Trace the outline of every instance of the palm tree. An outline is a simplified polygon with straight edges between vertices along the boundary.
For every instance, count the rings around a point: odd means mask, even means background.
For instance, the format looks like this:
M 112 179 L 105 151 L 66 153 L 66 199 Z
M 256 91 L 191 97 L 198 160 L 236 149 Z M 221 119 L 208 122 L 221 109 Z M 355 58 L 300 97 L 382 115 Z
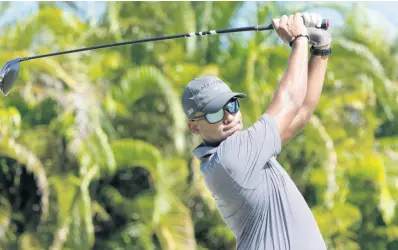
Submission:
M 289 51 L 271 32 L 257 32 L 252 34 L 182 39 L 159 43 L 143 44 L 42 59 L 22 65 L 19 81 L 11 95 L 3 99 L 0 109 L 1 132 L 0 157 L 2 183 L 7 183 L 0 197 L 0 237 L 2 246 L 11 248 L 61 249 L 65 248 L 88 249 L 94 248 L 109 249 L 209 249 L 234 248 L 234 239 L 215 209 L 215 205 L 200 176 L 197 160 L 193 158 L 190 150 L 198 144 L 198 138 L 191 137 L 186 129 L 184 116 L 179 103 L 179 95 L 187 82 L 200 75 L 216 74 L 227 81 L 234 90 L 247 93 L 251 98 L 242 103 L 245 124 L 249 125 L 257 119 L 271 99 L 278 81 L 283 73 Z M 313 210 L 330 249 L 385 249 L 395 239 L 396 207 L 394 203 L 397 193 L 395 186 L 397 145 L 395 141 L 397 84 L 396 61 L 396 44 L 392 43 L 381 50 L 377 47 L 378 39 L 366 40 L 362 33 L 362 23 L 353 21 L 356 11 L 348 12 L 344 6 L 327 4 L 327 7 L 339 11 L 349 25 L 334 34 L 333 54 L 330 61 L 323 96 L 311 122 L 283 151 L 279 159 L 292 176 Z M 82 21 L 74 13 L 84 14 L 75 3 L 67 3 L 73 12 L 68 20 L 58 18 L 66 13 L 56 4 L 41 4 L 38 12 L 12 26 L 6 27 L 0 41 L 2 61 L 21 56 L 155 36 L 234 26 L 243 18 L 250 24 L 269 23 L 271 18 L 287 12 L 304 11 L 318 5 L 310 4 L 298 5 L 294 9 L 280 3 L 256 3 L 251 10 L 241 3 L 137 3 L 107 3 L 104 15 L 96 22 L 89 18 Z M 39 191 L 39 195 L 32 195 L 29 204 L 21 207 L 20 199 L 27 193 L 23 190 Z M 29 217 L 32 210 L 36 216 Z
M 78 55 L 71 55 L 68 61 L 50 58 L 42 60 L 29 69 L 35 72 L 30 75 L 22 75 L 20 79 L 29 83 L 16 88 L 27 94 L 24 99 L 32 105 L 40 106 L 44 105 L 50 109 L 57 106 L 56 116 L 40 127 L 27 128 L 24 132 L 26 142 L 38 133 L 47 138 L 52 139 L 40 145 L 31 145 L 32 150 L 41 158 L 48 160 L 48 156 L 39 150 L 58 144 L 57 141 L 61 141 L 62 146 L 60 154 L 53 155 L 53 159 L 49 161 L 46 167 L 51 170 L 50 184 L 54 194 L 53 200 L 59 209 L 59 213 L 51 215 L 52 221 L 56 220 L 57 228 L 54 235 L 54 239 L 50 242 L 44 240 L 42 244 L 52 249 L 61 249 L 65 247 L 91 248 L 94 243 L 94 225 L 92 219 L 94 209 L 105 210 L 96 202 L 93 209 L 89 189 L 93 180 L 106 176 L 110 178 L 116 169 L 116 162 L 109 143 L 110 138 L 105 130 L 110 129 L 110 136 L 114 130 L 109 115 L 119 115 L 135 102 L 134 97 L 138 99 L 151 90 L 150 86 L 160 86 L 164 95 L 168 98 L 168 106 L 172 108 L 176 127 L 176 149 L 181 148 L 183 140 L 180 135 L 184 131 L 178 128 L 182 112 L 176 101 L 175 94 L 169 82 L 156 68 L 148 67 L 133 71 L 128 71 L 121 83 L 141 81 L 142 90 L 134 93 L 128 92 L 118 95 L 118 88 L 113 88 L 115 92 L 106 90 L 103 85 L 89 83 L 99 77 L 87 74 L 91 69 L 84 64 L 99 66 L 104 66 L 93 63 L 98 57 L 89 58 Z M 79 34 L 86 25 L 75 18 L 75 26 L 64 25 L 63 23 L 53 23 L 53 26 L 46 27 L 40 21 L 47 18 L 54 18 L 62 12 L 51 5 L 46 5 L 35 15 L 28 19 L 29 27 L 55 35 L 62 27 L 65 33 L 71 35 L 71 39 Z M 174 239 L 173 228 L 168 226 L 169 220 L 162 219 L 156 224 L 158 231 L 159 238 L 164 246 L 170 246 L 192 242 L 188 245 L 194 246 L 195 242 L 193 236 L 182 242 Z M 167 193 L 167 196 L 158 195 L 156 201 L 166 201 L 170 198 L 171 212 L 185 213 L 185 217 L 181 217 L 182 223 L 187 224 L 184 230 L 184 235 L 194 230 L 190 226 L 189 214 L 185 206 L 175 197 Z M 20 47 L 30 47 L 35 34 L 26 34 L 25 30 L 17 32 L 16 37 L 23 34 L 29 38 Z M 112 55 L 104 54 L 99 62 L 105 64 Z M 61 40 L 58 45 L 62 49 L 67 49 L 68 44 Z M 163 181 L 156 187 L 162 191 L 168 183 Z M 154 214 L 160 216 L 169 212 L 155 210 Z M 84 39 L 75 46 L 83 46 Z M 123 103 L 115 99 L 112 95 L 122 99 Z M 103 113 L 102 106 L 110 113 Z M 127 117 L 131 119 L 131 112 L 127 112 Z M 123 99 L 133 95 L 133 99 Z M 60 166 L 52 165 L 60 162 Z M 74 237 L 77 233 L 81 237 Z M 51 100 L 49 104 L 45 102 Z M 117 140 L 117 135 L 113 133 Z M 168 166 L 172 163 L 163 165 Z

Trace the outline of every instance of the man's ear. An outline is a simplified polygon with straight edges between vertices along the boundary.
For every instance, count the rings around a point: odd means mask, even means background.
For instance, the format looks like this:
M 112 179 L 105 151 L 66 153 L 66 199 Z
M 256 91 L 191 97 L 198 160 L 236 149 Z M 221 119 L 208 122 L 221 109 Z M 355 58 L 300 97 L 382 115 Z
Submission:
M 198 134 L 199 133 L 199 129 L 198 125 L 191 122 L 189 122 L 188 125 L 189 130 L 194 134 Z

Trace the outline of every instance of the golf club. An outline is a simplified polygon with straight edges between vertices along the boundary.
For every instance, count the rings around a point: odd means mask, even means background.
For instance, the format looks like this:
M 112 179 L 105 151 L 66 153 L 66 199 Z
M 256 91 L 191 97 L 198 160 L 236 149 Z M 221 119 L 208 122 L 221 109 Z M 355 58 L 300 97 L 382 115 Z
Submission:
M 260 25 L 226 29 L 205 31 L 163 36 L 152 38 L 142 39 L 109 44 L 102 45 L 83 48 L 59 52 L 28 57 L 18 58 L 7 61 L 0 71 L 0 89 L 3 95 L 7 96 L 12 88 L 18 76 L 19 71 L 20 67 L 20 62 L 41 58 L 65 54 L 85 51 L 117 46 L 140 43 L 163 40 L 166 40 L 180 38 L 186 38 L 196 36 L 212 35 L 239 32 L 249 31 L 253 31 L 272 30 L 273 28 L 272 24 L 268 25 Z M 328 29 L 330 25 L 329 19 L 323 19 L 322 24 L 320 28 L 324 29 Z

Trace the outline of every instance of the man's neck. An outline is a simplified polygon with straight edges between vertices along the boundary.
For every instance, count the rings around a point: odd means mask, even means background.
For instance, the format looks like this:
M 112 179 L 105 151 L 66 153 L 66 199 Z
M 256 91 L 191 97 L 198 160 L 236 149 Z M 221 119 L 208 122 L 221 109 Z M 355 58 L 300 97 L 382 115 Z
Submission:
M 214 147 L 218 147 L 222 141 L 216 142 L 210 142 L 203 140 L 203 145 L 205 146 Z

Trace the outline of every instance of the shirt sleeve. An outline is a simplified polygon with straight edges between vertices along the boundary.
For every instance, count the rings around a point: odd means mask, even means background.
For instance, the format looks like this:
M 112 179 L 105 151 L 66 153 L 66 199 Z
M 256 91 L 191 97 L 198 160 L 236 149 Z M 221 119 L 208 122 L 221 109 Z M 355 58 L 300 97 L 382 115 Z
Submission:
M 245 188 L 254 188 L 261 182 L 263 177 L 260 173 L 263 170 L 270 158 L 279 154 L 281 150 L 281 140 L 275 120 L 271 116 L 266 113 L 264 113 L 252 126 L 247 129 L 234 134 L 221 143 L 218 148 L 217 153 L 220 163 L 238 184 Z

